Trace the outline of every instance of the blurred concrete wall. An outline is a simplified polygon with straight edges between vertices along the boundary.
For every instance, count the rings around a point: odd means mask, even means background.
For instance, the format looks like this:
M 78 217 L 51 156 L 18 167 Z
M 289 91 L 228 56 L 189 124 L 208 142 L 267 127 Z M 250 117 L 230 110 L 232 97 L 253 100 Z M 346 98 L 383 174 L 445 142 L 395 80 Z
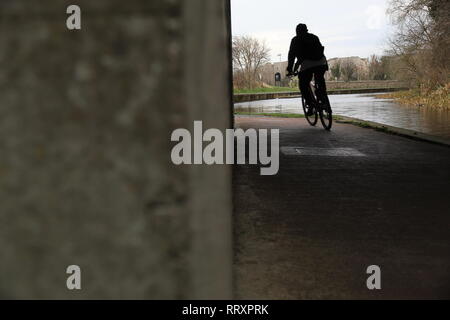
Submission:
M 229 298 L 231 294 L 230 169 L 224 166 L 174 166 L 170 159 L 172 131 L 177 128 L 192 128 L 194 120 L 203 120 L 205 127 L 230 128 L 230 99 L 227 2 L 204 0 L 99 0 L 57 1 L 1 0 L 0 8 L 0 298 L 135 298 L 139 299 L 206 298 Z M 82 8 L 82 31 L 69 31 L 66 27 L 66 7 L 76 3 Z M 69 291 L 66 287 L 66 267 L 73 264 L 82 268 L 82 291 Z

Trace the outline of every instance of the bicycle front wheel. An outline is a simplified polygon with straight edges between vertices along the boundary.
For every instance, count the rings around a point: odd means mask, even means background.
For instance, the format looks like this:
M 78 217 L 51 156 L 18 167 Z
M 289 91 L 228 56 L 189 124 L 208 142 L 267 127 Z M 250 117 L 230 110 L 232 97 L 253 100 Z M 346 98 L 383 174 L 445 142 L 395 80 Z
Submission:
M 308 122 L 311 126 L 315 126 L 317 124 L 318 120 L 318 116 L 317 111 L 313 108 L 315 107 L 309 106 L 307 105 L 305 100 L 302 96 L 302 104 L 304 112 L 305 117 Z M 312 114 L 308 115 L 311 109 L 312 107 Z
M 332 124 L 332 112 L 331 108 L 328 103 L 328 105 L 322 105 L 319 112 L 320 119 L 323 126 L 325 130 L 331 130 Z

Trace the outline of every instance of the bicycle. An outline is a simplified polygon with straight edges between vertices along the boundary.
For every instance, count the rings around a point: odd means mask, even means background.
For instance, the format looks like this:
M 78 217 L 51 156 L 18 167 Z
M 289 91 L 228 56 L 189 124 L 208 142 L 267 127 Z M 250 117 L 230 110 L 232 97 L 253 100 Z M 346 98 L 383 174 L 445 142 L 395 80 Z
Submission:
M 316 126 L 319 117 L 320 118 L 323 128 L 328 131 L 331 130 L 333 120 L 332 115 L 332 111 L 328 96 L 325 91 L 323 97 L 318 97 L 316 93 L 318 89 L 315 83 L 312 81 L 309 88 L 311 96 L 313 99 L 313 106 L 307 105 L 304 95 L 302 95 L 302 105 L 306 120 L 312 126 Z M 299 72 L 296 72 L 291 75 L 293 76 L 297 76 Z M 309 112 L 311 108 L 312 108 L 312 112 Z

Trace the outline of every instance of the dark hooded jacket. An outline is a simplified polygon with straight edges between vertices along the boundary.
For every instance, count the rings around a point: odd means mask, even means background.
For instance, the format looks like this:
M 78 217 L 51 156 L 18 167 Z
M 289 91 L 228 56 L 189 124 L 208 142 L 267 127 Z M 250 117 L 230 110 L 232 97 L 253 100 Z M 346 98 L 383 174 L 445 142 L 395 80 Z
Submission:
M 289 52 L 288 59 L 288 66 L 287 70 L 292 72 L 296 57 L 297 59 L 297 66 L 305 60 L 321 60 L 324 56 L 324 48 L 321 43 L 319 39 L 316 35 L 309 33 L 306 32 L 298 34 L 292 39 Z

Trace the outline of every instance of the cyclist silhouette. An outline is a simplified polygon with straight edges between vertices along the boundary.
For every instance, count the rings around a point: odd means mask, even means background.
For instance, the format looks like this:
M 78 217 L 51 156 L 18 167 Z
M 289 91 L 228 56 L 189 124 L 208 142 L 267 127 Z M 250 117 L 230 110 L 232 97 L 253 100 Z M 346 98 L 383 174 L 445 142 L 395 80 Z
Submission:
M 326 85 L 324 75 L 328 68 L 327 60 L 324 54 L 324 48 L 316 35 L 309 33 L 306 24 L 299 24 L 296 28 L 296 35 L 291 42 L 288 58 L 288 65 L 287 70 L 288 76 L 292 75 L 297 71 L 299 66 L 301 65 L 299 73 L 300 90 L 308 105 L 313 105 L 314 100 L 309 89 L 311 81 L 313 77 L 317 88 L 317 97 L 323 97 L 326 93 Z M 310 108 L 308 113 L 312 112 L 312 108 Z M 297 58 L 297 60 L 294 68 L 294 63 Z

